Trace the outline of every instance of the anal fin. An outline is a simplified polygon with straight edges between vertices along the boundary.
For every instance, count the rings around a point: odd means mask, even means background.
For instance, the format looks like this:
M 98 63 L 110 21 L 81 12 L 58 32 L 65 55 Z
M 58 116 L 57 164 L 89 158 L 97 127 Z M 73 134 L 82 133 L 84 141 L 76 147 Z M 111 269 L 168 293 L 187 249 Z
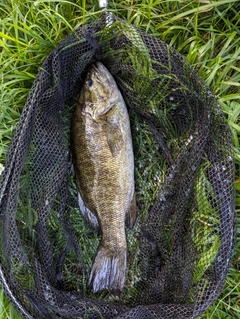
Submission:
M 80 210 L 85 221 L 88 224 L 98 232 L 99 230 L 99 224 L 97 218 L 85 204 L 79 192 L 78 193 L 78 202 Z
M 136 199 L 135 193 L 134 191 L 133 197 L 128 210 L 125 217 L 125 223 L 127 227 L 131 229 L 133 228 L 137 218 L 137 214 Z

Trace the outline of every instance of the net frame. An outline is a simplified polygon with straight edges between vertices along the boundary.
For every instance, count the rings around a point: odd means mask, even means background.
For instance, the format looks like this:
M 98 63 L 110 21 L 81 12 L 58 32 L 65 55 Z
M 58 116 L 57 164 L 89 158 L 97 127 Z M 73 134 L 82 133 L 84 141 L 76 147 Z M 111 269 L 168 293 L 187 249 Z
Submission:
M 1 263 L 0 276 L 3 287 L 10 299 L 25 318 L 63 318 L 67 317 L 76 318 L 87 313 L 89 318 L 100 318 L 100 313 L 106 318 L 195 318 L 205 310 L 216 298 L 221 291 L 235 245 L 234 183 L 234 165 L 231 146 L 231 134 L 220 108 L 208 87 L 181 55 L 161 41 L 151 37 L 112 15 L 105 14 L 100 20 L 80 28 L 62 42 L 47 58 L 33 85 L 12 141 L 5 170 L 1 182 L 0 205 L 1 211 Z M 178 190 L 187 185 L 186 189 L 194 189 L 197 179 L 202 178 L 192 168 L 203 164 L 202 158 L 207 155 L 211 165 L 205 169 L 210 184 L 215 185 L 215 194 L 219 207 L 221 243 L 211 264 L 214 269 L 204 303 L 195 295 L 195 303 L 185 304 L 187 299 L 183 292 L 170 295 L 155 283 L 158 275 L 150 276 L 151 269 L 144 269 L 152 284 L 148 289 L 149 298 L 143 304 L 130 306 L 123 303 L 107 302 L 103 300 L 93 300 L 86 295 L 76 297 L 58 287 L 59 283 L 55 281 L 55 286 L 48 283 L 54 280 L 51 267 L 46 273 L 48 263 L 54 265 L 51 246 L 46 254 L 38 246 L 40 258 L 32 262 L 32 267 L 39 275 L 34 284 L 39 292 L 45 299 L 39 300 L 38 294 L 24 288 L 24 282 L 18 283 L 14 268 L 14 262 L 28 265 L 29 257 L 21 243 L 16 215 L 21 189 L 19 181 L 24 167 L 32 170 L 32 185 L 47 168 L 51 166 L 61 156 L 57 170 L 49 169 L 51 177 L 46 189 L 44 177 L 38 181 L 40 188 L 33 191 L 30 198 L 37 203 L 38 193 L 41 188 L 54 198 L 59 191 L 62 197 L 57 206 L 66 239 L 66 255 L 71 241 L 70 234 L 72 230 L 66 220 L 66 203 L 68 203 L 68 189 L 70 177 L 69 154 L 68 150 L 69 144 L 64 138 L 66 131 L 61 115 L 65 111 L 71 115 L 73 101 L 78 95 L 88 66 L 96 60 L 102 60 L 114 76 L 130 109 L 146 122 L 163 150 L 169 171 L 158 197 L 146 218 L 142 221 L 141 234 L 141 244 L 148 259 L 164 257 L 166 247 L 159 249 L 159 243 L 165 242 L 156 229 L 165 229 L 175 205 L 179 205 L 182 216 L 178 217 L 180 221 L 187 218 L 185 211 L 192 192 L 182 198 Z M 176 125 L 178 132 L 184 135 L 190 117 L 194 124 L 179 153 L 170 159 L 167 153 L 169 147 L 167 139 L 168 133 L 162 122 L 159 128 L 158 119 L 149 107 L 149 98 L 146 93 L 148 86 L 139 98 L 140 90 L 132 83 L 136 78 L 135 66 L 131 56 L 143 50 L 143 58 L 160 62 L 153 65 L 144 64 L 144 68 L 137 69 L 137 77 L 141 80 L 148 78 L 148 82 L 166 87 L 165 81 L 169 74 L 174 78 L 170 80 L 169 91 L 161 101 L 159 108 L 164 101 L 168 106 L 170 98 L 187 103 L 184 114 L 179 113 L 178 107 L 170 114 Z M 172 233 L 172 245 L 176 246 L 165 265 L 160 282 L 167 278 L 175 271 L 182 278 L 183 262 L 176 271 L 176 262 L 171 262 L 182 250 L 189 251 L 187 244 L 189 237 L 177 244 L 177 239 L 182 231 L 182 225 Z M 46 219 L 47 213 L 43 211 L 43 199 L 46 206 L 54 204 L 43 196 L 39 204 L 34 206 L 39 219 L 42 213 L 41 227 L 35 225 L 35 230 L 42 239 L 42 247 L 49 247 L 49 242 L 43 240 L 46 229 Z M 169 280 L 170 284 L 163 285 L 167 291 L 177 288 L 182 282 Z M 46 164 L 46 154 L 54 148 L 54 154 Z M 120 57 L 113 53 L 120 52 L 121 46 L 127 48 Z M 151 68 L 165 79 L 162 82 L 156 74 L 151 74 Z M 35 157 L 35 167 L 25 161 Z M 188 178 L 187 165 L 193 171 L 192 178 Z M 124 56 L 131 46 L 135 49 L 128 56 Z M 222 138 L 219 133 L 223 128 L 227 134 Z M 42 145 L 41 151 L 36 152 L 36 145 Z M 136 300 L 142 302 L 141 296 L 136 295 Z M 68 312 L 64 309 L 69 298 Z M 196 265 L 194 258 L 188 262 Z M 150 245 L 158 247 L 153 249 L 148 250 Z M 49 136 L 55 136 L 54 140 L 49 140 Z M 41 256 L 46 260 L 40 264 Z M 193 270 L 189 269 L 186 273 L 191 274 Z M 74 49 L 75 59 L 71 56 Z M 142 108 L 141 102 L 148 107 Z M 180 184 L 178 180 L 183 176 Z M 166 134 L 165 140 L 161 138 Z M 204 284 L 201 280 L 199 286 Z M 176 221 L 171 225 L 177 225 Z M 84 304 L 79 306 L 80 301 Z

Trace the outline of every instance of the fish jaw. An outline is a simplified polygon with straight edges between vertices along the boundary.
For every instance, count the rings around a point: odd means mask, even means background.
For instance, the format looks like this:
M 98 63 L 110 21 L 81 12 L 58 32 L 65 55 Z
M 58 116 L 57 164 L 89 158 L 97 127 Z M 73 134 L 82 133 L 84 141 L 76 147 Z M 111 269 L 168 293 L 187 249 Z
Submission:
M 90 119 L 98 123 L 104 121 L 108 116 L 111 111 L 118 102 L 117 98 L 113 98 L 111 104 L 109 100 L 106 104 L 106 101 L 103 101 L 98 103 L 98 107 L 96 107 L 92 104 L 85 104 L 81 111 L 83 115 L 87 120 Z

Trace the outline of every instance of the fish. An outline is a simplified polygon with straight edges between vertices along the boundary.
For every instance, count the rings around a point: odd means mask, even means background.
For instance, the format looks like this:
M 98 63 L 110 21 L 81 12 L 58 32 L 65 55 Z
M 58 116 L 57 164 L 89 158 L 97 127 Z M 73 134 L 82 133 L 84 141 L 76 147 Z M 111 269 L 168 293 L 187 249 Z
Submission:
M 116 294 L 121 293 L 125 282 L 127 262 L 127 248 L 125 226 L 132 228 L 137 218 L 134 179 L 134 153 L 128 111 L 123 98 L 112 75 L 102 62 L 98 61 L 90 66 L 85 80 L 73 115 L 71 131 L 72 147 L 72 157 L 78 194 L 78 204 L 85 221 L 100 232 L 101 239 L 92 267 L 88 282 L 88 285 L 95 294 L 106 288 Z

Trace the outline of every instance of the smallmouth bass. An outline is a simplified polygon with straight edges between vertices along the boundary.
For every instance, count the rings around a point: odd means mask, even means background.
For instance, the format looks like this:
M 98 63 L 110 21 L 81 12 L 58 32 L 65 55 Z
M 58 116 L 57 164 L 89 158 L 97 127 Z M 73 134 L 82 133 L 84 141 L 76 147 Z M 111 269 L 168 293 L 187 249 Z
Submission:
M 134 158 L 129 118 L 126 106 L 122 96 L 111 74 L 101 62 L 96 62 L 89 70 L 85 81 L 73 116 L 71 132 L 72 144 L 72 156 L 76 178 L 79 206 L 85 220 L 96 229 L 100 228 L 101 241 L 93 264 L 88 283 L 95 293 L 108 287 L 113 292 L 121 292 L 125 281 L 127 246 L 125 232 L 125 220 L 128 227 L 133 227 L 136 217 L 136 208 L 134 184 Z

